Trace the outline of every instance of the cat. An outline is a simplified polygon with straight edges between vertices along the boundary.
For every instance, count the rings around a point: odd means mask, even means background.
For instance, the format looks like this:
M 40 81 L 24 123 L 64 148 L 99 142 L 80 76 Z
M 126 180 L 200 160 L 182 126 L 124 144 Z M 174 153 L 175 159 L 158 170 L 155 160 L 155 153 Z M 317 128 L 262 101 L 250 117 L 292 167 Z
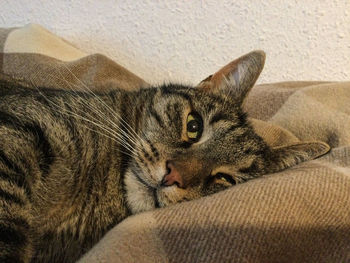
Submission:
M 262 175 L 277 172 L 302 162 L 321 156 L 329 151 L 329 146 L 321 142 L 302 142 L 282 147 L 272 148 L 255 132 L 242 108 L 244 100 L 256 81 L 264 65 L 266 55 L 261 51 L 253 51 L 233 61 L 195 86 L 167 84 L 131 91 L 117 89 L 106 92 L 93 92 L 25 88 L 7 83 L 1 83 L 0 102 L 0 262 L 74 262 L 94 245 L 108 230 L 130 215 L 209 195 Z

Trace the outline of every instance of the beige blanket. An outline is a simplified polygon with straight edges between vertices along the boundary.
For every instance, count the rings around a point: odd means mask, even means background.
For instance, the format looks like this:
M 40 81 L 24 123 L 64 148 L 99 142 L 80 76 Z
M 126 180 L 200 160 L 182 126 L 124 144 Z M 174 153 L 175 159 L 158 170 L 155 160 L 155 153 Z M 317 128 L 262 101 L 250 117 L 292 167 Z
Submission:
M 244 106 L 249 113 L 256 129 L 271 145 L 280 145 L 299 140 L 320 140 L 329 143 L 333 148 L 331 152 L 319 159 L 299 165 L 288 170 L 253 180 L 212 196 L 162 209 L 156 210 L 130 217 L 112 229 L 80 262 L 350 262 L 350 82 L 286 82 L 261 85 L 254 87 Z M 88 55 L 37 25 L 31 25 L 17 29 L 0 29 L 0 75 L 4 78 L 10 78 L 29 86 L 34 85 L 58 88 L 81 88 L 108 89 L 116 87 L 133 89 L 148 85 L 143 80 L 106 57 L 98 54 Z M 207 76 L 196 76 L 198 81 Z

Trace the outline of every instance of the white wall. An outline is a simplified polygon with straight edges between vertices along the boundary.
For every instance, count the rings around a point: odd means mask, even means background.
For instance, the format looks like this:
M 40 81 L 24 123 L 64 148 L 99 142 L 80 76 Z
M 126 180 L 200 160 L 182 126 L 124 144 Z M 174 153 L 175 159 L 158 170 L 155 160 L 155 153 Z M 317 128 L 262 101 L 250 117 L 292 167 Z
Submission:
M 350 80 L 350 0 L 285 1 L 281 0 L 259 1 L 236 0 L 226 1 L 213 0 L 201 1 L 147 1 L 125 0 L 121 1 L 105 0 L 44 1 L 36 0 L 0 0 L 0 27 L 21 26 L 29 22 L 39 23 L 55 33 L 65 38 L 81 49 L 90 52 L 104 53 L 151 83 L 172 80 L 193 83 L 205 77 L 234 58 L 254 49 L 264 49 L 267 54 L 267 61 L 259 83 L 288 80 Z

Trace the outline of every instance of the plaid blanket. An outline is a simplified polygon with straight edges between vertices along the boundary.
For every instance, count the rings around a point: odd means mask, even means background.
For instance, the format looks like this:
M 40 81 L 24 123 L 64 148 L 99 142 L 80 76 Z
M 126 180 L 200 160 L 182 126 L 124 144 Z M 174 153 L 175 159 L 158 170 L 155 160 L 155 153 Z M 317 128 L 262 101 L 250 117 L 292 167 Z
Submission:
M 271 145 L 281 145 L 300 140 L 321 140 L 331 145 L 331 152 L 319 159 L 302 164 L 282 172 L 264 176 L 211 196 L 185 203 L 136 215 L 125 220 L 106 234 L 103 239 L 82 258 L 79 262 L 350 262 L 350 82 L 285 82 L 271 84 L 259 85 L 253 88 L 245 104 L 256 130 Z M 0 74 L 2 78 L 11 78 L 29 87 L 33 85 L 57 88 L 75 88 L 108 89 L 116 87 L 134 89 L 148 85 L 142 79 L 101 54 L 88 55 L 38 25 L 29 25 L 22 28 L 0 29 Z

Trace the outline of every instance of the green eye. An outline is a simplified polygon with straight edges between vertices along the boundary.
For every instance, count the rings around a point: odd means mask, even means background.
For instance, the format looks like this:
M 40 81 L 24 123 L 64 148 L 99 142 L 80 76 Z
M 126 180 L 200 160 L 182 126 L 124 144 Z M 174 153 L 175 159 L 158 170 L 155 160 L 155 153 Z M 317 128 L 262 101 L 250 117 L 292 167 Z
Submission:
M 201 118 L 198 114 L 194 113 L 190 113 L 187 118 L 187 126 L 186 124 L 187 132 L 187 136 L 191 141 L 195 142 L 199 140 L 202 134 L 203 130 L 203 123 Z

